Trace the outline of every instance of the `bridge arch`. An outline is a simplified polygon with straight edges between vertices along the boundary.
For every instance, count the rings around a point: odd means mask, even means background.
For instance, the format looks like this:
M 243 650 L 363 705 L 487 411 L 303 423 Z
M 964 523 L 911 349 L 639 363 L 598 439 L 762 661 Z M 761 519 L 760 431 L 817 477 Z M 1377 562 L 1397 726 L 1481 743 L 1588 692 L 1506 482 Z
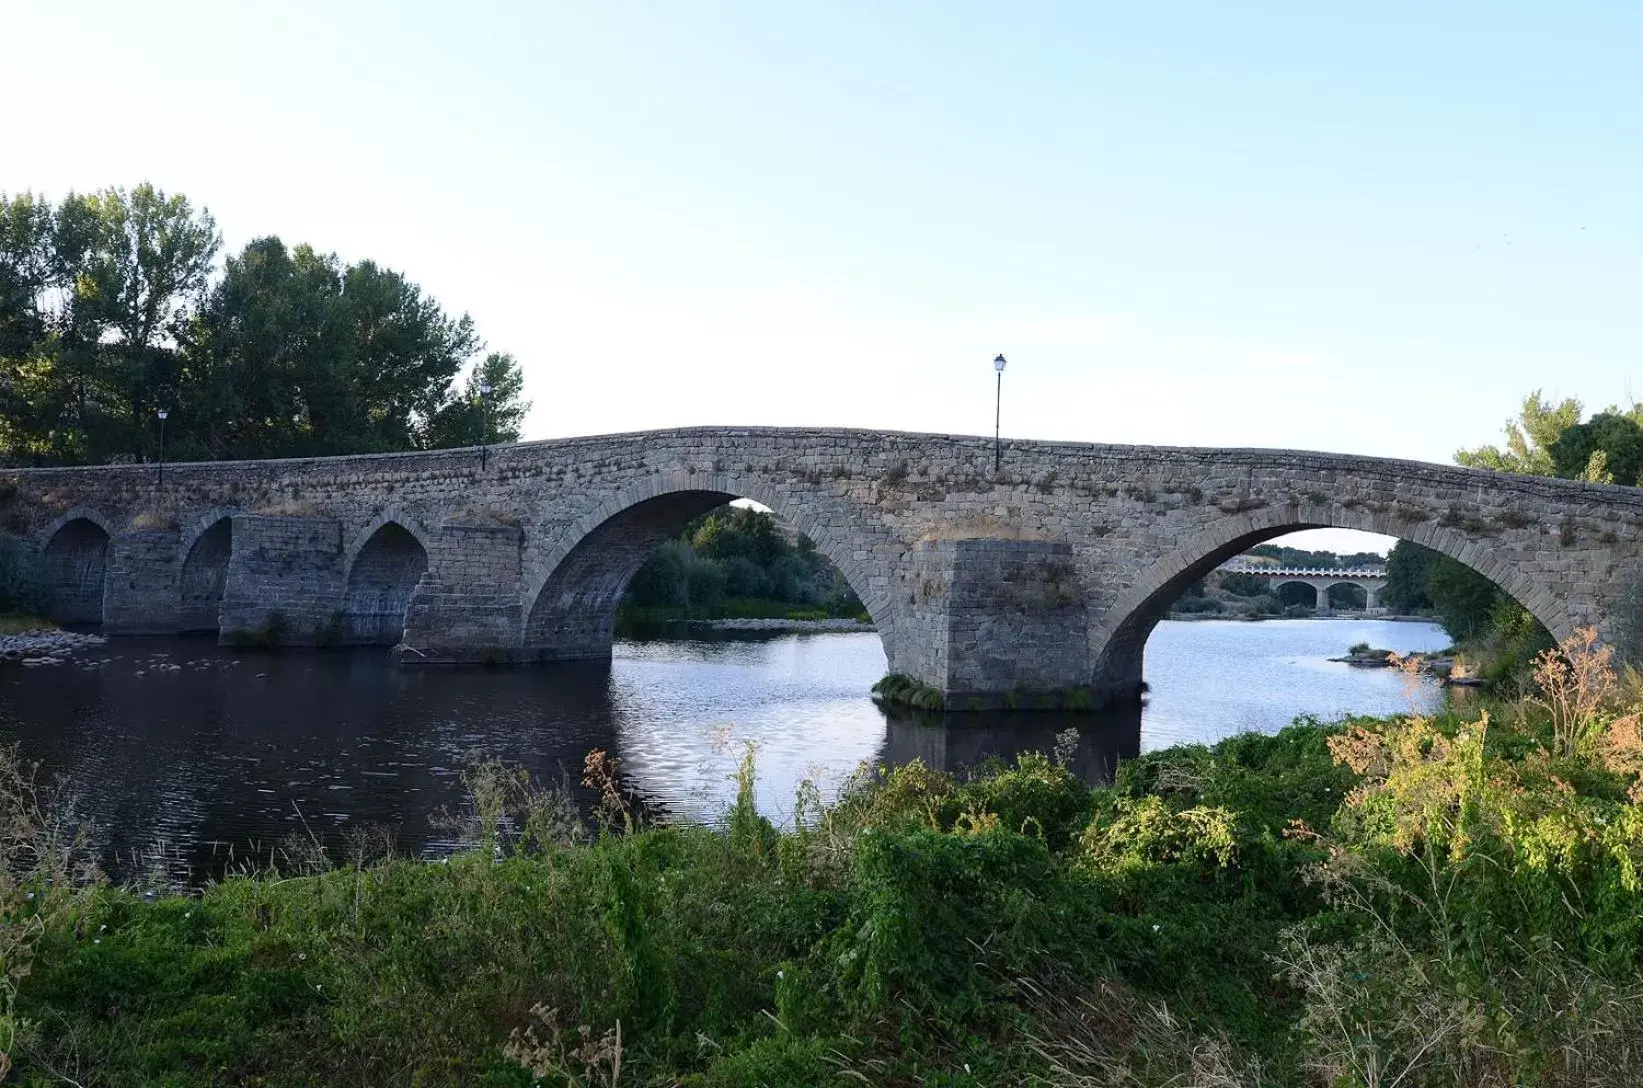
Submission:
M 180 542 L 181 563 L 179 579 L 179 630 L 185 632 L 219 630 L 220 607 L 225 591 L 232 548 L 232 525 L 233 511 L 226 508 L 215 508 L 199 519 Z
M 1319 609 L 1327 607 L 1327 590 L 1320 582 L 1296 577 L 1285 579 L 1272 578 L 1271 587 L 1272 593 L 1280 595 L 1283 588 L 1288 585 L 1301 585 L 1310 587 L 1313 591 L 1315 596 L 1314 608 Z
M 760 481 L 721 474 L 674 473 L 650 477 L 611 496 L 561 534 L 554 546 L 536 563 L 522 583 L 523 649 L 526 660 L 608 657 L 611 650 L 617 608 L 625 588 L 653 551 L 695 518 L 741 497 L 765 506 L 810 539 L 818 551 L 838 568 L 864 605 L 890 655 L 892 611 L 887 599 L 878 592 L 859 551 L 860 543 L 806 506 L 773 492 Z
M 59 516 L 42 534 L 42 553 L 53 596 L 52 619 L 68 623 L 101 623 L 109 547 L 115 535 L 108 520 L 97 511 L 76 507 Z
M 1411 525 L 1362 509 L 1321 506 L 1269 508 L 1225 519 L 1151 563 L 1140 578 L 1118 596 L 1091 633 L 1091 653 L 1095 666 L 1095 688 L 1108 697 L 1133 698 L 1141 691 L 1143 651 L 1152 630 L 1186 588 L 1227 560 L 1257 545 L 1287 533 L 1316 528 L 1352 529 L 1408 540 L 1444 554 L 1482 574 L 1526 609 L 1558 640 L 1568 636 L 1576 626 L 1565 604 L 1532 581 L 1525 573 L 1459 531 L 1431 521 Z
M 422 522 L 396 507 L 392 507 L 379 513 L 351 540 L 344 552 L 343 569 L 351 571 L 361 552 L 384 526 L 392 524 L 409 533 L 423 549 L 425 554 L 430 551 L 430 534 Z
M 345 554 L 347 575 L 339 621 L 338 641 L 356 645 L 395 645 L 403 639 L 407 609 L 415 589 L 427 571 L 429 561 L 425 537 L 404 522 L 384 514 L 371 523 Z

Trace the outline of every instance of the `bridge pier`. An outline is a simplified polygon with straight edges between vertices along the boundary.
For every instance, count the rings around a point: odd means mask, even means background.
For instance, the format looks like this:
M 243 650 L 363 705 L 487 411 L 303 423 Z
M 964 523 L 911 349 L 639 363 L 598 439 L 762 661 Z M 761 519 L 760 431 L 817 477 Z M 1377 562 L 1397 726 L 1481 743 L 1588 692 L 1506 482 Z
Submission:
M 430 544 L 427 569 L 414 589 L 406 612 L 404 635 L 395 655 L 404 666 L 472 663 L 503 664 L 520 660 L 521 606 L 519 597 L 522 533 L 517 525 L 448 522 L 435 531 Z
M 897 645 L 886 648 L 894 667 L 944 694 L 948 709 L 961 710 L 1021 706 L 1063 706 L 1081 690 L 1085 700 L 1090 676 L 1085 595 L 1068 544 L 1040 540 L 952 539 L 916 543 L 911 554 L 909 601 L 896 627 Z
M 174 634 L 182 627 L 178 552 L 179 536 L 176 528 L 156 528 L 132 531 L 115 537 L 109 545 L 103 592 L 102 617 L 103 632 L 111 634 Z
M 339 637 L 345 574 L 339 520 L 330 517 L 239 514 L 232 517 L 232 545 L 220 610 L 219 640 L 225 644 L 252 642 L 279 645 L 309 645 L 333 642 Z

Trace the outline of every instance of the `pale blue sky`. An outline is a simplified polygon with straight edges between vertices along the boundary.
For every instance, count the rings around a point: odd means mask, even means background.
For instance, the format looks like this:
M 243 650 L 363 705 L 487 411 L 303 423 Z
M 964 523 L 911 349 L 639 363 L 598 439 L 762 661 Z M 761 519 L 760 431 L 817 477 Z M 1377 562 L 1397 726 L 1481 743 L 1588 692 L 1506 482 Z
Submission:
M 1457 445 L 1492 441 L 1524 393 L 1536 386 L 1598 406 L 1632 399 L 1643 327 L 1643 4 L 1383 4 L 561 3 L 0 3 L 0 101 L 10 106 L 0 189 L 61 192 L 149 180 L 211 207 L 232 249 L 265 232 L 400 268 L 524 363 L 533 402 L 528 438 L 702 423 L 809 424 L 988 433 L 993 423 L 992 355 L 1006 351 L 1005 433 L 1076 440 L 1313 448 L 1447 461 Z

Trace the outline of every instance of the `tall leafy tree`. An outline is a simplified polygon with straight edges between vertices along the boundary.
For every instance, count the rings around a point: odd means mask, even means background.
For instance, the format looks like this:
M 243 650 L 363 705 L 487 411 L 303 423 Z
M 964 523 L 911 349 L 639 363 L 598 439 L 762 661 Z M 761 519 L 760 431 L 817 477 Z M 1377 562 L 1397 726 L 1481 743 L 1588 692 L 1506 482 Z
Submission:
M 12 452 L 30 460 L 94 460 L 146 454 L 154 443 L 154 409 L 170 401 L 181 367 L 179 335 L 199 303 L 220 239 L 210 213 L 145 183 L 128 192 L 118 188 L 68 196 L 55 208 L 31 194 L 0 200 L 1 281 L 0 385 L 6 389 L 4 436 Z
M 170 409 L 167 446 L 174 457 L 233 458 L 384 451 L 516 440 L 526 410 L 521 369 L 511 355 L 486 354 L 469 316 L 452 316 L 404 275 L 368 260 L 349 264 L 307 246 L 288 247 L 278 238 L 258 238 L 228 260 L 213 281 L 219 236 L 210 214 L 149 184 L 68 196 L 56 206 L 30 193 L 0 198 L 0 452 L 30 463 L 93 462 L 147 457 L 156 452 L 156 408 Z M 493 390 L 483 403 L 477 393 L 482 382 Z
M 511 354 L 492 352 L 469 370 L 466 379 L 431 417 L 420 441 L 428 448 L 445 448 L 517 441 L 530 403 L 523 398 L 524 380 L 520 366 Z M 490 390 L 488 397 L 481 390 L 487 383 Z
M 1643 481 L 1643 425 L 1639 419 L 1640 410 L 1635 406 L 1628 414 L 1611 407 L 1583 423 L 1575 423 L 1560 433 L 1549 447 L 1555 473 L 1560 476 L 1598 482 L 1636 485 Z
M 1439 553 L 1411 541 L 1399 540 L 1390 551 L 1387 560 L 1387 579 L 1381 597 L 1386 606 L 1396 612 L 1409 613 L 1433 607 L 1427 585 L 1433 564 Z
M 1552 404 L 1538 390 L 1526 396 L 1517 420 L 1508 420 L 1504 428 L 1505 448 L 1490 445 L 1457 451 L 1454 459 L 1462 466 L 1534 475 L 1558 475 L 1551 448 L 1564 432 L 1579 422 L 1582 414 L 1581 402 L 1571 398 Z

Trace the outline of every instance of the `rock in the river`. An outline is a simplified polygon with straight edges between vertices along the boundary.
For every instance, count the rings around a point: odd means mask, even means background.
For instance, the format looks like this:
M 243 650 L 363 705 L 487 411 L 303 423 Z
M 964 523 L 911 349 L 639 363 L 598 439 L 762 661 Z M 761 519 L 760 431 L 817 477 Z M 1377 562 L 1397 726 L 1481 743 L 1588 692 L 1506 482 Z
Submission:
M 107 639 L 99 635 L 43 628 L 7 635 L 0 635 L 0 661 L 17 661 L 48 664 L 60 663 L 75 652 L 86 647 L 102 645 Z

